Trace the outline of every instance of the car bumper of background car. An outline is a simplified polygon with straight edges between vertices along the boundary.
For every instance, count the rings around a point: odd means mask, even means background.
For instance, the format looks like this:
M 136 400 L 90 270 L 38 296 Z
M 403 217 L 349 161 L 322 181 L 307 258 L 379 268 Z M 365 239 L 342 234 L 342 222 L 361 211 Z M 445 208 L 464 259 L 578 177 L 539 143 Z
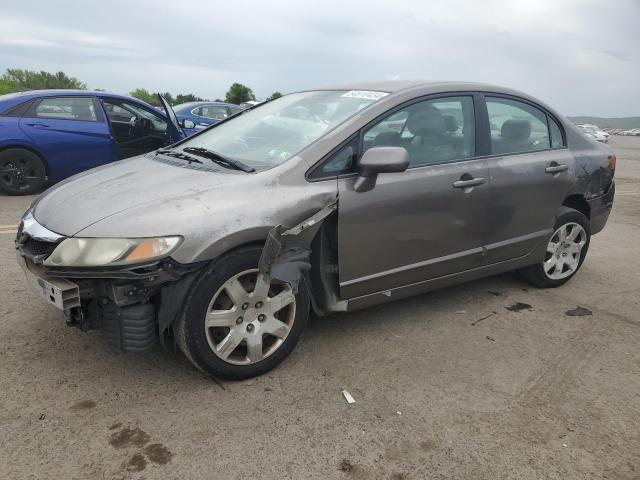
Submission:
M 591 215 L 590 216 L 591 231 L 592 235 L 601 231 L 604 227 L 607 221 L 612 208 L 615 194 L 615 182 L 612 181 L 608 191 L 604 194 L 589 201 Z

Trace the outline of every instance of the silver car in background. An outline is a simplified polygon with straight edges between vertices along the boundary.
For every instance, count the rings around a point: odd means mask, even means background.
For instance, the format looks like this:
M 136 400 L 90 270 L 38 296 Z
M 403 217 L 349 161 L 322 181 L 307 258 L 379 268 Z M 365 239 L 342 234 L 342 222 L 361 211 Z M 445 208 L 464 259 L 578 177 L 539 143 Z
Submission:
M 615 158 L 610 148 L 587 138 L 570 122 L 543 103 L 523 93 L 489 85 L 469 83 L 380 82 L 293 93 L 241 113 L 168 148 L 85 172 L 53 187 L 36 200 L 22 220 L 16 241 L 17 256 L 35 293 L 68 314 L 68 323 L 86 329 L 102 327 L 111 344 L 124 351 L 144 351 L 158 342 L 175 342 L 194 365 L 209 375 L 235 379 L 258 375 L 274 367 L 293 350 L 312 310 L 317 316 L 367 307 L 505 271 L 516 270 L 537 287 L 558 287 L 575 275 L 586 256 L 591 235 L 603 230 L 613 203 Z

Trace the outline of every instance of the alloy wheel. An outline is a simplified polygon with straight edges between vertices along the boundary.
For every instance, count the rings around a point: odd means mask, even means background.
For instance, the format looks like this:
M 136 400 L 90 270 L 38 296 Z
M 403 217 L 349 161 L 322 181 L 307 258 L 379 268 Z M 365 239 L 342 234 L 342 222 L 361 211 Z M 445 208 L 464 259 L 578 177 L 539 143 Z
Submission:
M 247 365 L 256 363 L 273 354 L 281 346 L 291 330 L 295 318 L 296 302 L 295 296 L 289 284 L 271 285 L 267 276 L 256 269 L 242 271 L 225 282 L 213 296 L 208 306 L 205 321 L 206 338 L 213 353 L 226 362 L 238 365 Z
M 579 268 L 582 251 L 587 241 L 587 235 L 585 230 L 580 224 L 573 222 L 569 222 L 559 227 L 552 236 L 547 246 L 545 260 L 543 264 L 543 269 L 547 277 L 554 280 L 558 280 L 566 278 L 573 274 Z
M 0 164 L 0 181 L 7 190 L 14 192 L 18 192 L 31 189 L 35 185 L 39 183 L 41 179 L 38 175 L 37 167 L 31 158 L 20 156 L 6 161 Z

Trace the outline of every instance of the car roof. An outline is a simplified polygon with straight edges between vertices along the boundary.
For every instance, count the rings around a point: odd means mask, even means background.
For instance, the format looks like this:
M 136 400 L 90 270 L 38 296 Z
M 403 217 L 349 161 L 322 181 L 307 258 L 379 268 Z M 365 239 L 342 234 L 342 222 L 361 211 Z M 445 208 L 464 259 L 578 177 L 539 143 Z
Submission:
M 12 98 L 23 98 L 54 95 L 73 96 L 106 96 L 116 98 L 127 99 L 134 98 L 130 96 L 101 91 L 67 89 L 45 89 L 43 90 L 31 90 L 9 94 L 15 96 Z
M 140 99 L 130 96 L 101 91 L 69 89 L 46 89 L 42 90 L 32 90 L 12 93 L 4 95 L 0 95 L 0 105 L 2 105 L 0 112 L 7 111 L 16 106 L 33 98 L 48 96 L 98 96 L 121 100 L 134 101 L 149 108 L 155 108 L 155 107 Z M 161 110 L 160 114 L 165 114 Z
M 490 84 L 477 82 L 451 81 L 398 80 L 384 80 L 382 81 L 369 81 L 329 87 L 325 89 L 338 90 L 366 90 L 379 91 L 391 93 L 397 93 L 406 90 L 424 88 L 435 90 L 450 91 L 460 90 L 495 91 L 514 91 L 508 88 Z
M 189 102 L 176 105 L 173 106 L 174 110 L 177 109 L 182 110 L 199 106 L 206 105 L 228 106 L 232 106 L 237 107 L 238 105 L 233 104 L 225 102 L 211 101 L 198 101 L 194 102 Z

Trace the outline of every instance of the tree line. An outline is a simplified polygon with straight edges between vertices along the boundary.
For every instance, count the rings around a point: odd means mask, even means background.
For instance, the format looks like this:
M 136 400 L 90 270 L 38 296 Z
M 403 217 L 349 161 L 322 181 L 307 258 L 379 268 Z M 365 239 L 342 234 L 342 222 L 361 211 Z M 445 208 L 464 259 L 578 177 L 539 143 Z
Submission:
M 0 78 L 0 95 L 10 93 L 22 91 L 48 89 L 74 89 L 85 90 L 89 87 L 85 83 L 74 77 L 69 76 L 62 71 L 54 73 L 43 71 L 36 71 L 17 69 L 8 69 Z M 255 101 L 256 97 L 251 88 L 240 83 L 233 83 L 225 95 L 224 102 L 238 104 L 250 101 Z M 202 101 L 210 101 L 191 93 L 174 95 L 169 92 L 165 92 L 160 94 L 172 105 L 177 105 L 182 103 Z M 144 88 L 137 88 L 129 93 L 129 95 L 156 106 L 160 106 L 157 95 Z M 268 101 L 283 96 L 277 90 L 264 100 Z M 217 97 L 214 101 L 223 101 Z M 100 88 L 96 91 L 105 91 Z

